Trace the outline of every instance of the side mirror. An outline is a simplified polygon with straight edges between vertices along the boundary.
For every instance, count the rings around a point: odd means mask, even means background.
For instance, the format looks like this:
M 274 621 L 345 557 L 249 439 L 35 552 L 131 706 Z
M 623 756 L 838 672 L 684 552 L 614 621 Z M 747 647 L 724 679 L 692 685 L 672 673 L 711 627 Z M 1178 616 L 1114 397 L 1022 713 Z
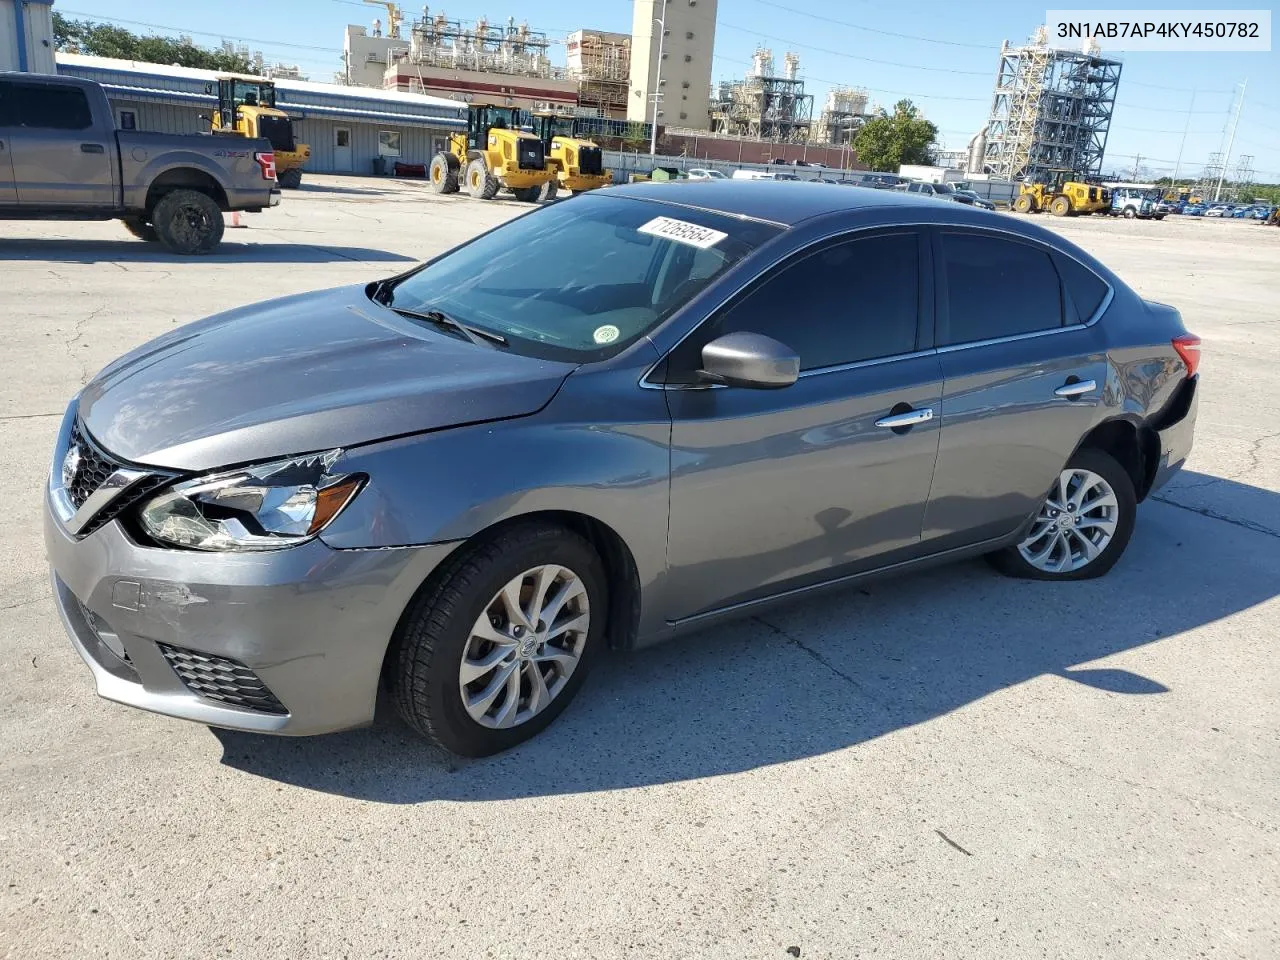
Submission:
M 702 382 L 758 389 L 775 389 L 790 386 L 796 382 L 799 372 L 799 357 L 791 348 L 765 335 L 746 332 L 736 332 L 721 336 L 705 345 L 702 350 L 703 367 L 697 372 Z

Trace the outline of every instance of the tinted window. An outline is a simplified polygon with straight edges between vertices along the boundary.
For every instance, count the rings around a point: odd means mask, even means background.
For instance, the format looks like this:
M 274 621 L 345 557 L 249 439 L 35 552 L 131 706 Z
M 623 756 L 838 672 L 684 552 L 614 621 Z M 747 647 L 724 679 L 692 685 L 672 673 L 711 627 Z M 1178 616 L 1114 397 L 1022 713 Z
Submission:
M 701 346 L 721 334 L 743 331 L 769 335 L 798 352 L 802 371 L 912 352 L 916 344 L 918 309 L 918 239 L 912 232 L 876 236 L 842 242 L 805 256 L 770 277 L 727 309 L 704 336 L 690 338 L 690 346 L 672 361 L 676 378 L 699 367 Z
M 47 129 L 81 130 L 89 128 L 93 122 L 85 92 L 80 88 L 47 84 L 9 82 L 0 97 L 0 125 Z
M 1101 304 L 1108 290 L 1107 283 L 1078 261 L 1066 256 L 1058 256 L 1057 261 L 1059 270 L 1078 317 L 1073 318 L 1073 322 L 1084 322 L 1090 319 Z
M 949 328 L 942 332 L 941 344 L 953 344 L 1009 336 L 1057 327 L 1063 324 L 1062 302 L 1059 278 L 1050 255 L 1042 249 L 1026 244 L 982 234 L 946 233 L 942 235 L 943 257 L 948 292 Z

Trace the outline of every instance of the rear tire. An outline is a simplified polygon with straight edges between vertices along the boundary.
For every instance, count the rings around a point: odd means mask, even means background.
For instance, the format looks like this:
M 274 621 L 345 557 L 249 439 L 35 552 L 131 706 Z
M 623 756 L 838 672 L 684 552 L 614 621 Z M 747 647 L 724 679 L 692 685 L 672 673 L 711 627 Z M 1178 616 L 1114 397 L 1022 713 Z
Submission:
M 1079 580 L 1099 577 L 1109 572 L 1123 553 L 1132 534 L 1136 519 L 1137 501 L 1132 479 L 1127 471 L 1110 455 L 1099 449 L 1083 448 L 1072 457 L 1037 512 L 1037 516 L 1023 541 L 987 556 L 994 567 L 1006 576 L 1043 580 Z M 1084 481 L 1077 486 L 1067 478 L 1080 478 Z
M 159 239 L 153 226 L 141 218 L 137 217 L 127 217 L 121 221 L 126 230 L 136 238 L 149 242 L 158 242 Z
M 548 202 L 553 201 L 557 198 L 558 190 L 558 182 L 553 179 L 545 183 L 540 189 L 541 200 Z
M 432 190 L 438 194 L 450 194 L 458 192 L 458 165 L 456 160 L 451 154 L 439 153 L 434 156 L 430 164 L 428 176 Z
M 302 168 L 293 168 L 278 174 L 277 178 L 279 186 L 283 189 L 296 189 L 301 186 L 302 178 Z
M 1067 197 L 1061 196 L 1054 199 L 1050 205 L 1049 210 L 1052 215 L 1060 217 L 1068 216 L 1071 212 L 1071 204 Z
M 486 163 L 483 159 L 475 159 L 470 162 L 466 169 L 466 181 L 468 192 L 473 199 L 491 200 L 496 196 L 501 186 L 499 180 L 490 173 Z
M 531 522 L 515 525 L 475 544 L 461 547 L 416 596 L 399 623 L 385 667 L 395 707 L 409 726 L 448 751 L 463 756 L 485 756 L 505 750 L 536 735 L 559 715 L 577 692 L 603 639 L 608 596 L 604 567 L 590 543 L 577 534 L 551 523 Z M 587 617 L 585 630 L 565 633 L 550 658 L 544 652 L 554 644 L 529 642 L 552 625 L 539 623 L 536 634 L 523 630 L 502 600 L 506 585 L 519 581 L 518 604 L 533 622 L 561 590 L 575 595 L 548 615 L 555 625 Z M 558 570 L 564 578 L 546 586 L 543 604 L 536 603 L 537 577 L 519 578 L 542 569 Z M 504 669 L 509 679 L 514 666 L 516 698 L 501 676 Z M 545 678 L 540 694 L 535 692 L 532 669 Z M 508 705 L 515 711 L 512 725 L 502 726 Z M 489 641 L 523 633 L 523 638 L 500 644 Z M 463 684 L 464 660 L 471 667 L 469 683 Z M 534 701 L 542 695 L 550 697 L 536 710 Z M 539 651 L 529 655 L 521 643 Z M 485 703 L 482 691 L 493 691 Z
M 539 202 L 542 192 L 541 186 L 535 186 L 524 188 L 513 188 L 512 192 L 516 200 L 523 202 L 532 203 Z
M 218 246 L 223 236 L 225 226 L 222 212 L 212 197 L 194 190 L 180 189 L 164 194 L 151 213 L 151 220 L 160 242 L 171 251 L 185 255 L 198 255 L 208 253 Z

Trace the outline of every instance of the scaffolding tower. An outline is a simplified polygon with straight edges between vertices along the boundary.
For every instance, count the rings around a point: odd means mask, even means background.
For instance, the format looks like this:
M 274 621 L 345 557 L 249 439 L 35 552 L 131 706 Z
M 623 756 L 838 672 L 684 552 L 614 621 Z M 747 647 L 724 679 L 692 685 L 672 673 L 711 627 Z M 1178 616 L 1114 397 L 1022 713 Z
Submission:
M 1233 179 L 1234 193 L 1235 202 L 1249 202 L 1252 198 L 1252 186 L 1255 174 L 1253 167 L 1254 155 L 1241 155 L 1238 160 Z
M 425 6 L 422 18 L 413 22 L 410 31 L 410 45 L 408 50 L 391 51 L 393 59 L 407 59 L 410 64 L 430 67 L 545 78 L 562 78 L 565 71 L 552 67 L 548 52 L 550 43 L 545 32 L 530 29 L 527 23 L 517 24 L 512 16 L 504 26 L 490 24 L 484 16 L 473 23 L 449 18 L 442 11 L 432 16 Z
M 987 173 L 1005 180 L 1049 181 L 1060 170 L 1080 179 L 1100 176 L 1121 72 L 1121 61 L 1100 57 L 1096 43 L 1090 41 L 1082 51 L 1059 49 L 1048 46 L 1045 28 L 1040 27 L 1029 44 L 1014 48 L 1006 40 L 1002 45 L 987 134 L 984 164 Z
M 580 30 L 568 35 L 566 42 L 567 76 L 578 81 L 578 100 L 581 114 L 607 118 L 625 117 L 629 84 L 631 35 L 587 30 Z
M 772 51 L 758 47 L 753 57 L 753 72 L 744 80 L 721 84 L 711 106 L 712 132 L 777 142 L 804 143 L 810 140 L 814 96 L 805 93 L 804 81 L 798 78 L 799 56 L 789 51 L 784 58 L 784 76 L 774 76 Z
M 1224 173 L 1223 155 L 1219 152 L 1213 152 L 1209 157 L 1204 168 L 1191 190 L 1192 195 L 1209 200 L 1213 199 L 1217 190 L 1217 186 Z

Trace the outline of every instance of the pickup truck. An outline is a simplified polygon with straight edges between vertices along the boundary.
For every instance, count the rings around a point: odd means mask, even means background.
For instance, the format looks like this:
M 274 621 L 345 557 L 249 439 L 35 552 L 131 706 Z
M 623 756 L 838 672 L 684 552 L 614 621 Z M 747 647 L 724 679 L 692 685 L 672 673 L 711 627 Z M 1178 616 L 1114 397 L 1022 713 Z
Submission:
M 144 240 L 156 240 L 178 254 L 201 254 L 214 250 L 223 236 L 225 211 L 257 212 L 280 202 L 272 149 L 268 140 L 197 135 L 175 135 L 116 129 L 113 112 L 103 89 L 97 83 L 77 78 L 0 71 L 0 219 L 121 220 L 130 233 Z

